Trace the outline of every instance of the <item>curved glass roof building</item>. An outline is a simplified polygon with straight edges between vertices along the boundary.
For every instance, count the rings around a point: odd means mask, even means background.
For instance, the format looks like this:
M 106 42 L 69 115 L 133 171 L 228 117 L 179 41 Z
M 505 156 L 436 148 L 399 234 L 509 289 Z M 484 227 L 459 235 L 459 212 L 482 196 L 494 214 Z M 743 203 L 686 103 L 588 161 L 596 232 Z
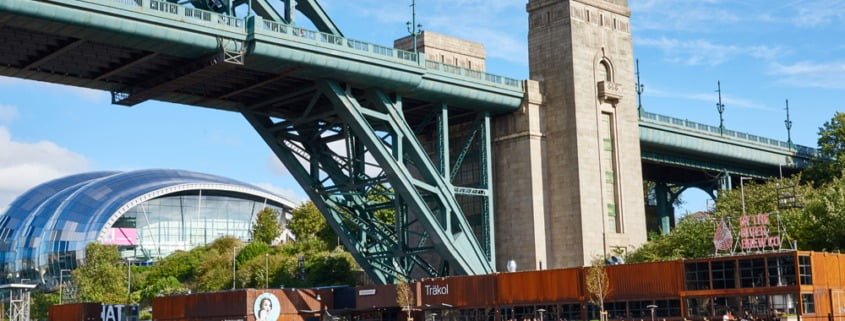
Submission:
M 0 218 L 0 281 L 19 281 L 27 279 L 33 282 L 51 283 L 63 270 L 75 268 L 84 258 L 84 249 L 90 242 L 117 245 L 124 257 L 140 261 L 150 261 L 178 250 L 186 250 L 209 243 L 221 236 L 232 236 L 245 240 L 250 239 L 250 232 L 257 213 L 268 207 L 280 213 L 279 222 L 284 225 L 294 204 L 265 190 L 232 179 L 189 171 L 156 169 L 121 172 L 104 171 L 72 175 L 44 183 L 31 189 L 17 198 Z

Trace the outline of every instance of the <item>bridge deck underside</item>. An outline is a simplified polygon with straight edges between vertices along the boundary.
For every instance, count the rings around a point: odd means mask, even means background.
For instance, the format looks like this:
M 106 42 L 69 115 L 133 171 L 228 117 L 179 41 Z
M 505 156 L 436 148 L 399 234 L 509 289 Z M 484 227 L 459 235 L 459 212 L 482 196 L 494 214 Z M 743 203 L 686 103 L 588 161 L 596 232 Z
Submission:
M 350 119 L 339 112 L 338 104 L 318 84 L 322 81 L 307 77 L 315 72 L 307 66 L 294 64 L 278 64 L 269 72 L 251 68 L 248 57 L 231 60 L 220 52 L 197 52 L 188 56 L 171 54 L 166 50 L 149 50 L 106 42 L 107 38 L 85 39 L 59 33 L 46 33 L 28 28 L 40 29 L 45 24 L 59 27 L 52 22 L 14 17 L 14 24 L 0 13 L 0 41 L 7 46 L 0 53 L 0 75 L 111 91 L 113 103 L 131 106 L 149 99 L 240 112 L 255 125 L 266 120 L 267 127 L 256 127 L 270 145 L 282 142 L 281 146 L 299 145 L 296 156 L 283 161 L 287 167 L 312 162 L 304 170 L 308 174 L 300 184 L 308 191 L 317 191 L 311 198 L 323 203 L 324 213 L 334 212 L 335 227 L 353 253 L 377 281 L 386 282 L 397 276 L 418 277 L 457 273 L 491 272 L 490 265 L 492 247 L 489 173 L 483 174 L 489 153 L 482 159 L 483 143 L 477 128 L 486 128 L 478 110 L 386 93 L 390 100 L 398 99 L 402 119 L 416 137 L 391 147 L 399 135 L 395 122 L 370 119 L 359 125 L 375 134 L 394 138 L 382 138 L 382 143 L 399 151 L 398 162 L 418 185 L 404 192 L 422 194 L 422 209 L 408 210 L 408 197 L 399 197 L 397 184 L 383 168 L 367 173 L 368 179 L 362 180 L 351 173 L 352 166 L 371 167 L 377 162 L 370 158 L 371 147 L 363 147 L 361 134 L 352 133 Z M 430 175 L 420 159 L 410 160 L 410 152 L 400 151 L 415 142 L 421 146 L 424 157 L 441 170 L 448 168 L 446 180 L 463 188 L 462 194 L 439 195 L 429 190 L 436 184 L 423 182 Z M 370 89 L 353 88 L 349 83 L 337 82 L 345 87 L 351 99 L 369 105 L 370 114 L 388 115 L 366 94 Z M 397 217 L 407 213 L 402 226 L 382 226 L 368 222 L 376 212 L 395 209 Z M 470 256 L 480 253 L 471 269 L 461 263 L 455 255 Z M 460 237 L 467 245 L 457 248 L 443 245 Z M 438 208 L 445 198 L 451 198 L 458 208 Z M 363 155 L 339 146 L 360 148 Z M 374 193 L 381 194 L 378 201 L 367 201 Z M 311 140 L 292 137 L 312 133 Z M 323 150 L 312 149 L 311 143 L 324 146 Z M 356 199 L 347 196 L 359 193 Z M 485 243 L 479 247 L 477 239 Z

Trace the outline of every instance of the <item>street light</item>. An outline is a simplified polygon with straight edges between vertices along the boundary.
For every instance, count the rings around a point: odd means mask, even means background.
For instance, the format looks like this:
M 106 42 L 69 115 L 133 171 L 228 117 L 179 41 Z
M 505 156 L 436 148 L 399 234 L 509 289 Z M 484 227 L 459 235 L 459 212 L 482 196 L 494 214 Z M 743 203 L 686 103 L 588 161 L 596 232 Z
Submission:
M 131 304 L 131 269 L 132 261 L 135 259 L 131 257 L 127 257 L 129 258 L 126 258 L 127 268 L 128 279 L 127 286 L 127 304 Z
M 268 288 L 269 288 L 269 253 L 265 253 L 265 289 Z
M 233 291 L 236 287 L 236 252 L 237 246 L 233 246 L 232 253 L 233 253 L 232 258 L 233 279 L 232 281 L 233 281 L 232 289 Z
M 651 305 L 647 305 L 646 308 L 650 309 L 652 321 L 655 321 L 655 309 L 659 306 L 652 304 Z
M 62 304 L 63 302 L 63 276 L 64 272 L 69 272 L 72 270 L 68 269 L 60 269 L 60 273 L 59 278 L 60 276 L 59 285 L 59 289 L 60 293 L 59 300 L 59 304 Z
M 544 314 L 546 311 L 545 309 L 539 308 L 541 309 L 537 309 L 536 312 L 538 312 L 540 315 L 540 321 L 543 321 L 544 319 Z
M 743 215 L 747 214 L 746 213 L 745 201 L 744 192 L 744 188 L 743 181 L 746 180 L 750 180 L 753 178 L 749 177 L 740 177 L 741 200 L 742 212 Z

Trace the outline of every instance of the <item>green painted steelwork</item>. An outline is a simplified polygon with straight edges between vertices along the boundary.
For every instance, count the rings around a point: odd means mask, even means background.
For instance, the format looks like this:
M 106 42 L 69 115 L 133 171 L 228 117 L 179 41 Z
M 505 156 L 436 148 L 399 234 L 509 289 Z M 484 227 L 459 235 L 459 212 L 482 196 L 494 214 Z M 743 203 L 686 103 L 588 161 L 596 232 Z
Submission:
M 404 118 L 401 98 L 392 99 L 379 90 L 366 90 L 345 86 L 333 81 L 320 81 L 309 106 L 298 114 L 289 114 L 285 120 L 276 120 L 269 115 L 247 108 L 243 114 L 278 156 L 324 214 L 343 242 L 374 280 L 390 284 L 398 275 L 409 279 L 454 274 L 482 274 L 494 272 L 488 255 L 492 242 L 483 247 L 476 239 L 457 202 L 452 187 L 433 163 Z M 379 217 L 379 211 L 392 210 L 395 221 L 393 226 Z M 329 145 L 343 140 L 343 151 Z M 439 113 L 447 117 L 442 105 Z
M 337 36 L 343 37 L 342 33 L 319 3 L 317 0 L 296 0 L 296 8 L 305 16 L 317 27 L 319 31 Z M 294 0 L 287 0 L 292 1 Z
M 507 78 L 459 68 L 427 67 L 418 63 L 414 53 L 345 38 L 334 34 L 315 31 L 266 20 L 261 17 L 239 18 L 156 0 L 50 0 L 46 2 L 27 0 L 0 1 L 0 14 L 28 17 L 77 26 L 82 29 L 69 32 L 81 37 L 145 50 L 160 51 L 187 57 L 200 57 L 216 51 L 222 38 L 249 43 L 251 50 L 245 68 L 267 71 L 290 65 L 308 66 L 297 74 L 306 77 L 324 77 L 327 73 L 341 79 L 360 80 L 361 85 L 376 85 L 387 90 L 400 92 L 407 97 L 422 97 L 458 105 L 475 106 L 480 109 L 505 112 L 517 109 L 522 100 L 522 82 Z M 56 32 L 62 32 L 58 26 Z
M 815 150 L 801 146 L 790 147 L 787 143 L 757 136 L 728 130 L 721 131 L 716 127 L 650 113 L 645 113 L 640 123 L 640 135 L 642 155 L 643 159 L 694 168 L 699 168 L 715 171 L 729 170 L 730 172 L 759 177 L 771 176 L 762 168 L 774 169 L 767 172 L 775 174 L 778 167 L 783 166 L 798 168 L 804 168 L 815 155 Z
M 359 138 L 361 138 L 379 164 L 386 171 L 392 174 L 389 178 L 391 185 L 409 208 L 431 233 L 435 247 L 439 248 L 441 256 L 448 253 L 450 257 L 443 259 L 457 274 L 484 274 L 493 272 L 492 262 L 483 259 L 484 251 L 474 236 L 471 229 L 456 200 L 450 184 L 447 179 L 441 176 L 401 114 L 401 107 L 380 91 L 370 90 L 367 99 L 379 109 L 368 114 L 382 113 L 384 117 L 377 119 L 370 119 L 363 113 L 364 107 L 335 82 L 322 81 L 318 85 Z M 394 139 L 390 144 L 394 150 L 389 152 L 384 140 L 378 138 L 373 128 L 385 127 L 388 132 L 392 132 Z M 417 175 L 413 175 L 410 169 L 405 165 L 406 161 L 412 164 Z

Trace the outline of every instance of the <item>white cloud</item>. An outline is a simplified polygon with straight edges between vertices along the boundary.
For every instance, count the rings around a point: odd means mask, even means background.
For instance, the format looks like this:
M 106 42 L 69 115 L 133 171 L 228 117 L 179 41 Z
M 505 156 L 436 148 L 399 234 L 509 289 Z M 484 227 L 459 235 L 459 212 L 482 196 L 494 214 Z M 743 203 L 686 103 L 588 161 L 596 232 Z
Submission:
M 12 105 L 6 105 L 0 104 L 0 124 L 6 124 L 10 123 L 17 118 L 18 112 L 16 107 Z
M 283 176 L 287 176 L 291 174 L 288 170 L 275 154 L 269 154 L 267 158 L 267 163 L 266 161 L 267 168 L 270 172 L 276 175 Z
M 770 74 L 781 76 L 780 82 L 786 84 L 801 87 L 832 89 L 845 89 L 845 61 L 818 63 L 820 62 L 803 61 L 791 64 L 785 64 L 774 63 L 770 68 Z
M 23 79 L 13 78 L 0 76 L 0 86 L 9 87 L 19 87 L 25 89 L 31 89 L 43 92 L 50 92 L 51 94 L 62 95 L 70 95 L 89 102 L 99 102 L 103 103 L 110 102 L 110 94 L 105 91 L 91 89 L 58 84 L 34 81 Z
M 838 0 L 826 0 L 806 1 L 795 2 L 794 4 L 797 15 L 792 21 L 795 25 L 802 27 L 816 27 L 828 25 L 845 21 L 845 2 Z
M 280 196 L 288 200 L 293 202 L 295 204 L 299 204 L 308 200 L 308 199 L 300 190 L 296 190 L 288 188 L 279 187 L 271 183 L 263 182 L 265 183 L 258 183 L 252 184 L 266 190 L 273 194 Z
M 762 45 L 754 45 L 748 46 L 717 44 L 710 41 L 701 39 L 689 40 L 681 40 L 663 37 L 659 38 L 646 38 L 636 39 L 639 46 L 661 49 L 669 62 L 687 65 L 707 65 L 712 66 L 719 65 L 733 59 L 738 56 L 744 56 L 764 60 L 772 60 L 784 55 L 785 50 L 779 47 L 773 47 Z
M 42 141 L 33 143 L 14 141 L 6 127 L 0 127 L 0 154 L 0 208 L 7 206 L 20 194 L 37 185 L 50 180 L 86 170 L 89 162 L 85 157 L 48 141 Z
M 525 66 L 527 66 L 527 15 L 524 2 L 509 0 L 432 0 L 417 3 L 417 22 L 422 25 L 422 29 L 479 42 L 485 45 L 488 57 L 500 59 Z M 410 3 L 399 1 L 363 0 L 353 2 L 330 0 L 337 10 L 351 10 L 356 15 L 370 18 L 381 26 L 394 26 L 398 30 L 405 31 L 405 24 L 411 17 Z M 402 31 L 401 36 L 406 35 Z
M 4 76 L 0 76 L 0 85 L 6 85 L 13 84 L 19 81 L 18 79 L 10 77 Z
M 644 96 L 671 98 L 695 101 L 707 102 L 711 102 L 715 105 L 718 100 L 718 95 L 716 92 L 710 93 L 696 93 L 684 92 L 673 90 L 668 90 L 657 88 L 649 88 L 644 92 Z M 764 111 L 777 111 L 778 109 L 770 107 L 770 106 L 750 100 L 736 97 L 731 95 L 722 94 L 722 103 L 729 107 L 735 107 L 745 109 L 750 109 Z

